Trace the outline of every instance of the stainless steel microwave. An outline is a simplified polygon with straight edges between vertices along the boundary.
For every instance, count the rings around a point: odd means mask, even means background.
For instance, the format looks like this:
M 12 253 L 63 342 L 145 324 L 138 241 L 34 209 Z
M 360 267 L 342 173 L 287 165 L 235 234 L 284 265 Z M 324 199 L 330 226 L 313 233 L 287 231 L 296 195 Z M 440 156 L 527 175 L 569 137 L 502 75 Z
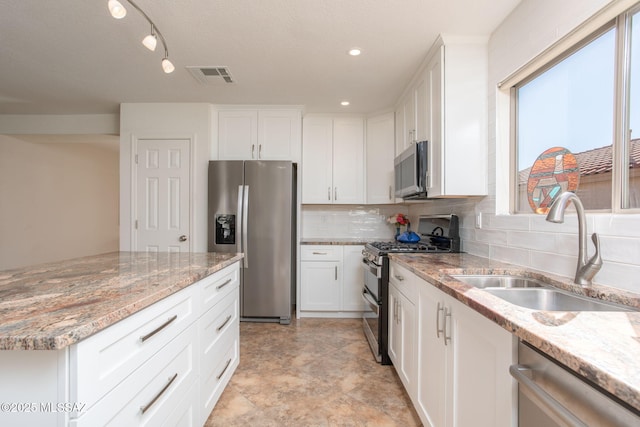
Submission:
M 430 183 L 428 156 L 428 141 L 420 141 L 412 145 L 395 158 L 394 163 L 395 185 L 395 196 L 405 199 L 427 199 L 427 189 Z

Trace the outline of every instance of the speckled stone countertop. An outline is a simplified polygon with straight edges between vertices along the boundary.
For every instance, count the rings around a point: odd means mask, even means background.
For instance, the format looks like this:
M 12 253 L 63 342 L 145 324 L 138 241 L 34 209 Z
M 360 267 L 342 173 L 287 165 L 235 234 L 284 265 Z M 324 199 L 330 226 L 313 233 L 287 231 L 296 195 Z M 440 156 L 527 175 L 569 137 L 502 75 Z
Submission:
M 569 279 L 467 254 L 391 254 L 390 258 L 425 280 L 536 347 L 584 377 L 640 411 L 640 312 L 575 312 L 539 311 L 525 308 L 511 304 L 482 290 L 465 284 L 453 278 L 450 274 L 520 274 L 539 279 L 558 287 L 578 293 L 640 308 L 640 295 L 601 286 L 594 286 L 588 290 L 576 285 Z
M 305 238 L 301 240 L 301 245 L 364 245 L 367 243 L 377 241 L 390 241 L 393 239 L 385 238 L 320 238 Z
M 105 254 L 15 269 L 0 271 L 0 350 L 49 350 L 60 349 L 75 343 L 160 300 L 241 259 L 243 254 L 223 253 L 149 254 L 145 252 L 114 252 Z

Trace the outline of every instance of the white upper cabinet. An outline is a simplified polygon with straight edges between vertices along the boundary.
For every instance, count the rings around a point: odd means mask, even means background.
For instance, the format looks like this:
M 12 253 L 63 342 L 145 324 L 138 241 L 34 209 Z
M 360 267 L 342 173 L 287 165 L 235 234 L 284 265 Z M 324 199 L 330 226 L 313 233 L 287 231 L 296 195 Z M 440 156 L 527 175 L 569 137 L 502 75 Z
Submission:
M 294 110 L 262 110 L 258 112 L 258 158 L 264 160 L 286 160 L 299 161 L 301 148 L 301 115 L 300 111 Z
M 367 119 L 366 152 L 366 204 L 389 204 L 395 202 L 394 189 L 394 113 L 389 113 Z
M 427 191 L 429 197 L 450 197 L 487 195 L 487 187 L 487 96 L 487 65 L 488 59 L 486 38 L 439 38 L 434 47 L 427 67 L 431 89 L 429 102 L 431 107 L 428 116 L 431 127 L 429 136 L 431 156 L 431 187 Z
M 219 160 L 286 160 L 299 161 L 301 146 L 301 114 L 299 110 L 263 109 L 233 109 L 218 111 L 218 132 Z
M 429 163 L 430 185 L 426 192 L 429 198 L 478 196 L 487 194 L 487 146 L 487 96 L 487 67 L 488 61 L 486 37 L 468 37 L 440 36 L 431 49 L 423 65 L 409 85 L 404 97 L 398 102 L 396 112 L 396 126 L 402 126 L 403 132 L 396 130 L 396 155 L 415 141 L 429 140 Z M 414 114 L 407 118 L 407 111 Z
M 322 116 L 306 116 L 303 123 L 302 186 L 302 203 L 311 204 L 355 204 L 364 203 L 364 123 L 362 118 L 345 117 L 337 118 Z
M 257 111 L 232 110 L 230 111 L 218 111 L 218 118 L 219 160 L 242 160 L 255 158 L 258 140 L 257 123 Z

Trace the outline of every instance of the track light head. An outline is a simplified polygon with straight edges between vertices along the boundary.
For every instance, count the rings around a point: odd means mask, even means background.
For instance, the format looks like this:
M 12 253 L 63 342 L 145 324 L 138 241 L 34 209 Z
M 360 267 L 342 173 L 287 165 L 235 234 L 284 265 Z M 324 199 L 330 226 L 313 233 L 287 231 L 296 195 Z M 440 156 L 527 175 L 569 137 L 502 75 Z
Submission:
M 168 74 L 173 72 L 175 69 L 175 67 L 169 59 L 165 56 L 161 64 L 164 71 L 164 72 Z
M 108 0 L 108 8 L 113 18 L 117 19 L 121 19 L 125 17 L 127 13 L 127 11 L 125 7 L 117 0 Z
M 148 49 L 152 51 L 155 51 L 157 44 L 157 38 L 155 32 L 155 28 L 152 24 L 151 27 L 151 33 L 145 37 L 142 41 L 142 44 Z

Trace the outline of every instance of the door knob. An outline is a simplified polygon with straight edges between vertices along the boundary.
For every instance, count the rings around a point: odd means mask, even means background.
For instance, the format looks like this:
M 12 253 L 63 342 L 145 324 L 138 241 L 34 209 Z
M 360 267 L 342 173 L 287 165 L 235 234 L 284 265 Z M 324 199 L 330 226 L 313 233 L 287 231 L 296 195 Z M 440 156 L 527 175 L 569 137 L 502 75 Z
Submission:
M 183 242 L 187 241 L 187 237 L 186 235 L 182 235 L 179 237 L 179 241 L 182 242 Z

